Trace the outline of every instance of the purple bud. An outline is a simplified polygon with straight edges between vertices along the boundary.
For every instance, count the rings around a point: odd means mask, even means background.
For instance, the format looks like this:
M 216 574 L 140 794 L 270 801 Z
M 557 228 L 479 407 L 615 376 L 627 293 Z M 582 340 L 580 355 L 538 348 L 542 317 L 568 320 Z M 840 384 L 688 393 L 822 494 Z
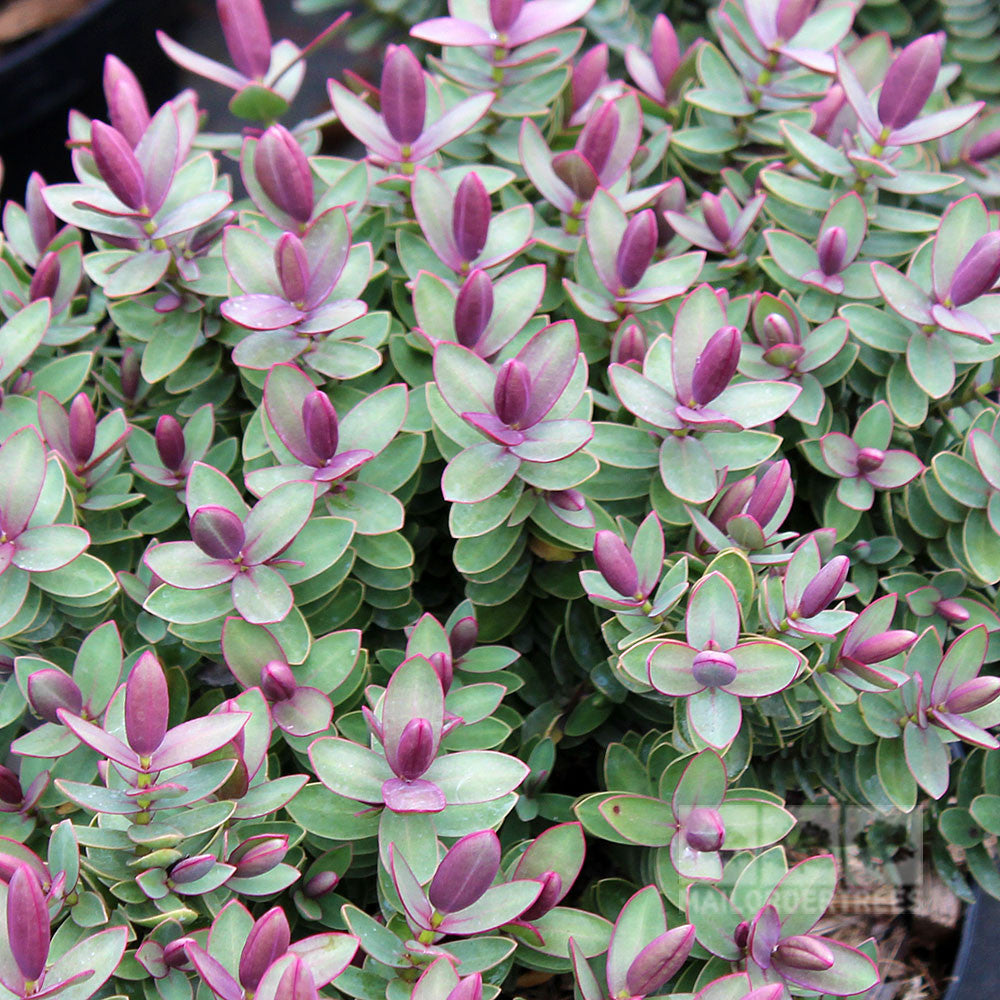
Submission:
M 968 621 L 970 617 L 970 612 L 962 605 L 952 599 L 942 598 L 935 603 L 934 608 L 935 612 L 943 617 L 949 622 L 953 624 L 962 624 Z
M 190 522 L 191 537 L 199 548 L 213 559 L 233 559 L 240 553 L 245 541 L 243 522 L 238 515 L 224 507 L 213 505 L 209 505 L 197 509 L 192 516 Z
M 834 956 L 830 949 L 820 938 L 810 935 L 794 935 L 780 941 L 773 953 L 773 958 L 793 968 L 814 971 L 823 971 L 831 968 L 834 963 Z
M 81 392 L 76 395 L 70 407 L 69 418 L 69 443 L 72 456 L 81 466 L 92 456 L 96 437 L 96 421 L 93 407 L 89 398 L 85 393 Z
M 665 187 L 658 196 L 655 205 L 655 216 L 657 227 L 657 247 L 663 249 L 674 235 L 674 231 L 667 221 L 664 213 L 668 211 L 683 213 L 686 206 L 686 193 L 683 183 L 680 178 L 673 178 Z
M 626 987 L 631 997 L 643 997 L 657 993 L 666 982 L 675 975 L 687 958 L 694 943 L 695 933 L 692 925 L 683 925 L 660 935 L 643 948 L 630 964 L 626 974 Z
M 103 74 L 103 88 L 112 126 L 122 135 L 134 150 L 150 121 L 150 115 L 144 93 L 138 80 L 130 68 L 113 55 L 109 54 L 105 59 Z
M 286 232 L 279 239 L 275 248 L 275 265 L 284 296 L 290 303 L 301 303 L 306 297 L 310 284 L 309 263 L 305 248 L 300 239 L 292 233 Z
M 732 484 L 723 491 L 718 502 L 709 517 L 710 521 L 722 531 L 726 530 L 727 523 L 731 517 L 741 513 L 751 497 L 756 487 L 756 481 L 753 476 L 749 476 Z
M 302 406 L 302 419 L 306 437 L 311 449 L 321 461 L 326 462 L 335 455 L 339 441 L 339 426 L 336 412 L 328 396 L 320 390 L 314 390 L 307 395 Z
M 989 132 L 974 142 L 969 149 L 968 157 L 972 162 L 980 163 L 991 159 L 1000 154 L 1000 127 Z
M 692 662 L 692 674 L 695 681 L 699 684 L 711 689 L 721 688 L 732 682 L 737 675 L 737 668 L 733 657 L 725 651 L 713 649 L 706 649 L 697 653 Z
M 18 776 L 8 767 L 0 764 L 0 801 L 9 806 L 18 807 L 23 803 L 24 797 Z
M 396 756 L 396 772 L 399 777 L 408 781 L 416 780 L 427 770 L 435 756 L 436 750 L 432 725 L 426 718 L 418 717 L 409 720 L 404 727 L 400 736 Z
M 616 277 L 622 287 L 630 289 L 637 285 L 648 268 L 656 248 L 657 230 L 655 215 L 651 208 L 640 212 L 629 221 L 623 234 L 616 258 Z
M 45 202 L 42 193 L 46 185 L 42 176 L 36 172 L 32 172 L 27 183 L 25 206 L 33 241 L 40 252 L 45 250 L 56 234 L 58 227 L 57 219 Z
M 605 102 L 599 111 L 589 119 L 581 132 L 576 144 L 576 150 L 583 155 L 596 173 L 600 174 L 607 162 L 618 134 L 620 121 L 618 109 L 613 102 Z
M 486 271 L 477 268 L 471 271 L 459 291 L 456 300 L 454 314 L 454 325 L 459 344 L 473 350 L 489 323 L 493 313 L 494 297 L 491 279 Z
M 937 35 L 928 34 L 908 44 L 896 57 L 885 76 L 878 102 L 877 111 L 878 117 L 883 126 L 892 130 L 904 128 L 918 116 L 932 92 L 941 66 L 941 42 Z
M 162 959 L 165 966 L 169 969 L 190 970 L 192 966 L 185 950 L 188 944 L 194 943 L 194 939 L 189 937 L 182 937 L 170 942 L 163 947 Z
M 268 128 L 257 143 L 253 158 L 253 169 L 258 182 L 269 199 L 284 212 L 302 225 L 310 220 L 314 204 L 311 168 L 305 154 L 290 132 L 281 125 L 275 124 Z
M 865 638 L 848 654 L 854 659 L 863 664 L 869 665 L 887 660 L 903 652 L 913 644 L 917 637 L 914 632 L 907 630 L 891 630 Z
M 811 14 L 815 5 L 815 0 L 780 0 L 776 13 L 776 28 L 779 39 L 788 40 L 794 37 Z
M 638 595 L 639 587 L 638 571 L 634 560 L 629 550 L 619 536 L 611 530 L 604 529 L 595 532 L 594 557 L 599 571 L 610 586 L 621 595 L 633 599 Z
M 254 922 L 241 953 L 238 969 L 238 980 L 246 991 L 256 991 L 261 979 L 269 966 L 288 951 L 290 940 L 290 930 L 287 918 L 281 906 L 275 906 Z
M 478 901 L 493 882 L 499 870 L 501 854 L 500 842 L 493 830 L 483 830 L 461 837 L 444 855 L 428 888 L 428 897 L 433 907 L 439 912 L 450 913 L 459 911 Z
M 885 454 L 881 449 L 869 447 L 861 448 L 856 457 L 856 462 L 859 473 L 864 474 L 875 471 L 881 467 L 885 459 Z
M 683 823 L 684 836 L 687 844 L 692 850 L 700 852 L 715 852 L 722 848 L 725 837 L 725 826 L 717 810 L 709 807 L 696 807 L 688 814 Z
M 494 409 L 499 419 L 509 426 L 515 427 L 524 416 L 530 403 L 531 389 L 530 375 L 526 365 L 517 358 L 511 358 L 503 363 L 497 375 L 494 391 Z
M 576 111 L 583 107 L 594 94 L 606 77 L 608 65 L 608 45 L 600 44 L 593 47 L 577 61 L 573 69 L 571 81 L 571 92 L 572 110 Z
M 979 238 L 959 264 L 953 275 L 947 297 L 954 306 L 962 306 L 990 291 L 1000 278 L 1000 230 L 994 230 Z
M 771 313 L 766 316 L 762 324 L 761 337 L 762 347 L 771 348 L 783 345 L 800 345 L 800 336 L 797 327 L 793 327 L 786 317 L 779 313 Z
M 831 276 L 839 274 L 845 263 L 847 244 L 847 235 L 842 226 L 832 226 L 822 231 L 818 241 L 817 250 L 820 269 L 824 275 Z
M 48 668 L 31 673 L 27 683 L 27 694 L 29 703 L 34 713 L 49 722 L 60 724 L 57 709 L 65 709 L 69 714 L 80 715 L 83 705 L 83 697 L 79 687 L 70 676 L 55 668 Z
M 507 32 L 513 25 L 521 14 L 523 7 L 523 0 L 489 0 L 489 13 L 491 22 L 497 33 L 502 34 Z
M 145 198 L 145 182 L 142 170 L 128 142 L 117 130 L 96 119 L 92 124 L 91 135 L 91 147 L 96 167 L 101 177 L 115 196 L 126 206 L 136 211 L 142 208 Z
M 846 578 L 851 563 L 847 556 L 841 555 L 833 558 L 824 566 L 819 571 L 804 589 L 797 611 L 801 617 L 810 618 L 826 609 L 839 592 Z
M 723 204 L 715 194 L 706 191 L 702 195 L 700 200 L 705 224 L 716 239 L 724 245 L 728 245 L 730 239 L 731 229 Z
M 547 492 L 547 497 L 551 504 L 560 509 L 568 511 L 582 511 L 586 506 L 586 499 L 580 491 L 570 488 L 571 489 L 553 491 Z
M 429 660 L 441 684 L 444 694 L 448 694 L 453 678 L 453 665 L 451 656 L 447 653 L 439 651 L 431 655 Z
M 789 460 L 781 460 L 770 467 L 759 480 L 748 502 L 745 513 L 752 517 L 762 528 L 773 518 L 781 504 L 791 480 Z
M 291 698 L 297 690 L 297 684 L 291 668 L 284 662 L 274 659 L 263 666 L 260 673 L 260 684 L 263 695 L 270 702 L 279 702 Z
M 23 370 L 16 377 L 10 388 L 11 395 L 26 395 L 30 390 L 32 386 L 34 376 L 32 371 L 28 370 Z M 0 393 L 0 398 L 2 398 L 2 393 Z
M 182 470 L 186 447 L 182 428 L 176 418 L 168 414 L 164 414 L 158 419 L 154 436 L 158 455 L 164 467 L 169 470 L 176 472 Z
M 0 654 L 0 679 L 5 679 L 13 673 L 14 669 L 14 659 L 5 654 Z
M 455 660 L 459 660 L 472 650 L 478 639 L 479 626 L 476 617 L 468 616 L 457 621 L 450 633 L 449 638 L 452 656 Z
M 482 974 L 477 972 L 460 979 L 459 983 L 450 991 L 445 1000 L 482 1000 Z
M 741 349 L 741 339 L 739 330 L 732 326 L 726 326 L 715 332 L 697 358 L 693 369 L 691 381 L 693 399 L 699 405 L 705 405 L 720 395 L 728 386 L 735 372 L 739 361 Z
M 234 865 L 236 869 L 232 876 L 234 878 L 252 878 L 270 871 L 284 859 L 288 849 L 288 835 L 261 834 L 247 838 L 232 851 L 227 859 L 228 863 Z
M 297 955 L 293 955 L 291 962 L 282 974 L 275 989 L 274 1000 L 319 1000 L 319 996 L 312 973 L 309 967 L 303 959 Z
M 680 63 L 680 51 L 677 36 L 670 20 L 664 14 L 658 14 L 654 20 L 651 38 L 651 57 L 656 75 L 664 90 L 668 89 Z
M 29 300 L 33 302 L 43 298 L 52 298 L 56 292 L 60 276 L 60 264 L 58 254 L 54 252 L 48 252 L 41 257 L 30 282 L 29 291 Z
M 302 889 L 304 896 L 309 899 L 319 899 L 333 891 L 339 883 L 341 877 L 334 871 L 328 870 L 317 873 L 307 880 Z
M 734 942 L 738 949 L 742 950 L 746 948 L 749 938 L 750 924 L 746 921 L 739 922 L 734 930 Z
M 550 911 L 556 904 L 562 896 L 562 878 L 555 870 L 547 870 L 536 880 L 542 882 L 542 890 L 534 903 L 522 913 L 520 919 L 529 921 L 538 919 Z
M 993 676 L 979 676 L 971 679 L 957 686 L 948 696 L 944 704 L 945 711 L 958 715 L 963 715 L 981 708 L 993 702 L 1000 694 L 1000 678 Z
M 133 348 L 127 347 L 123 352 L 119 367 L 122 393 L 126 400 L 133 401 L 138 393 L 141 379 L 139 356 Z
M 846 101 L 845 94 L 840 84 L 834 83 L 820 100 L 812 104 L 811 109 L 814 113 L 815 119 L 810 131 L 816 136 L 826 136 L 829 130 Z
M 551 162 L 552 170 L 561 181 L 567 185 L 578 201 L 588 203 L 600 185 L 600 179 L 587 158 L 578 149 L 556 153 Z
M 454 239 L 461 257 L 466 261 L 471 261 L 478 257 L 487 241 L 492 209 L 490 196 L 477 174 L 473 172 L 466 175 L 461 182 L 456 193 L 454 201 L 452 226 Z
M 645 358 L 648 346 L 645 334 L 639 323 L 633 320 L 627 320 L 619 329 L 613 339 L 611 347 L 611 361 L 617 363 L 626 364 L 633 362 L 641 366 Z
M 391 48 L 385 59 L 381 79 L 380 92 L 382 116 L 391 135 L 396 141 L 404 145 L 412 144 L 423 132 L 426 112 L 426 92 L 423 68 L 407 46 L 396 46 Z
M 217 860 L 213 854 L 204 854 L 185 858 L 173 864 L 168 870 L 168 877 L 170 882 L 176 885 L 183 885 L 193 883 L 208 874 L 214 867 Z
M 263 78 L 269 69 L 271 58 L 271 37 L 266 17 L 260 0 L 217 0 L 217 13 L 223 32 L 227 49 L 236 68 L 245 76 L 255 79 Z
M 8 945 L 11 954 L 24 979 L 36 984 L 44 970 L 49 951 L 50 935 L 49 916 L 44 894 L 36 874 L 27 864 L 20 864 L 10 879 L 7 892 L 6 910 Z
M 166 678 L 160 663 L 152 652 L 148 651 L 141 655 L 132 668 L 126 683 L 125 696 L 125 727 L 128 744 L 140 757 L 151 755 L 162 743 L 167 730 L 169 707 L 169 693 Z

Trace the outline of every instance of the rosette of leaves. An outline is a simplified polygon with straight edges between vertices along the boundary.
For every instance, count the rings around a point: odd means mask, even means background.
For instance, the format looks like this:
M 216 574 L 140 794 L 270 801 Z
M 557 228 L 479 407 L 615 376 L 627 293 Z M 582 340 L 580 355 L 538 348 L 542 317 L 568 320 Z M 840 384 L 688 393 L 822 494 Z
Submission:
M 904 571 L 885 577 L 883 587 L 891 593 L 895 593 L 905 602 L 908 613 L 905 624 L 918 627 L 921 632 L 928 626 L 934 627 L 942 638 L 947 638 L 951 630 L 960 631 L 980 625 L 985 626 L 990 633 L 1000 630 L 1000 618 L 992 608 L 972 595 L 969 578 L 959 569 L 939 571 L 928 578 L 914 572 Z M 995 660 L 992 642 L 987 654 L 988 663 Z

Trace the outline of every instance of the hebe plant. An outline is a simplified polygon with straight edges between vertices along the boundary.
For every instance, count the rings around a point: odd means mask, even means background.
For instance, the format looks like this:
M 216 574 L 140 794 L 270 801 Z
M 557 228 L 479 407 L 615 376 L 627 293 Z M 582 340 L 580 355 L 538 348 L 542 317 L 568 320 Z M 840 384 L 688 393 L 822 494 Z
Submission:
M 151 112 L 135 75 L 111 55 L 104 66 L 109 121 L 69 120 L 75 183 L 49 185 L 37 173 L 3 212 L 0 446 L 0 725 L 9 750 L 0 769 L 0 997 L 238 999 L 479 1000 L 524 987 L 523 975 L 571 974 L 582 1000 L 625 1000 L 667 994 L 703 1000 L 779 1000 L 793 994 L 858 995 L 878 983 L 872 942 L 855 949 L 826 936 L 820 923 L 839 878 L 831 854 L 785 856 L 802 800 L 921 817 L 946 882 L 969 897 L 968 876 L 1000 897 L 992 840 L 1000 831 L 1000 644 L 995 599 L 1000 576 L 1000 254 L 998 114 L 960 100 L 967 81 L 929 34 L 895 52 L 886 35 L 852 35 L 856 3 L 803 0 L 723 0 L 701 27 L 656 17 L 645 46 L 584 48 L 586 0 L 493 0 L 417 24 L 413 36 L 444 48 L 424 66 L 406 45 L 389 47 L 379 83 L 330 81 L 331 113 L 294 126 L 289 112 L 310 55 L 343 21 L 303 50 L 272 38 L 258 0 L 217 0 L 232 67 L 159 39 L 175 61 L 229 90 L 244 134 L 210 133 L 192 91 Z M 335 118 L 366 148 L 359 159 L 319 153 L 320 127 Z

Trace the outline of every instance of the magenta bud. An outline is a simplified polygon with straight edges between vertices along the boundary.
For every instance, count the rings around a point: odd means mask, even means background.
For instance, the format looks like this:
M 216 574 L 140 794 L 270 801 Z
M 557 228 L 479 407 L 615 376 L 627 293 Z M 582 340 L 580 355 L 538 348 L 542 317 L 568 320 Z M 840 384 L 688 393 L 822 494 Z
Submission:
M 267 74 L 271 60 L 271 37 L 266 17 L 260 0 L 217 0 L 217 13 L 222 29 L 226 45 L 235 67 L 245 76 L 255 79 L 261 79 Z
M 817 246 L 817 251 L 820 269 L 824 275 L 831 276 L 839 274 L 845 263 L 847 244 L 847 233 L 841 226 L 832 226 L 821 232 Z
M 466 261 L 471 261 L 478 257 L 487 241 L 492 209 L 490 196 L 477 174 L 473 172 L 466 175 L 460 183 L 454 199 L 452 224 L 453 234 L 460 256 Z
M 726 531 L 728 522 L 731 517 L 741 513 L 755 490 L 756 482 L 754 476 L 749 476 L 732 484 L 723 491 L 718 502 L 709 517 L 710 521 L 722 531 Z
M 715 238 L 725 246 L 730 242 L 731 227 L 723 205 L 718 196 L 710 192 L 704 192 L 700 200 L 705 224 Z
M 914 632 L 907 630 L 891 630 L 867 638 L 860 642 L 848 655 L 863 664 L 869 665 L 887 660 L 903 652 L 913 644 L 917 637 Z
M 611 350 L 611 362 L 625 364 L 633 362 L 641 366 L 645 358 L 648 346 L 645 334 L 640 324 L 632 320 L 628 320 L 620 327 L 612 341 Z
M 780 0 L 776 13 L 776 28 L 779 38 L 786 41 L 794 37 L 811 14 L 815 5 L 815 0 Z
M 814 135 L 825 136 L 847 100 L 841 85 L 834 83 L 820 100 L 812 104 L 811 109 L 815 117 L 813 124 L 810 130 Z
M 170 882 L 176 885 L 183 885 L 193 883 L 208 874 L 214 867 L 217 861 L 216 857 L 211 854 L 203 854 L 180 860 L 168 868 L 168 877 Z
M 39 173 L 34 172 L 30 175 L 26 188 L 25 208 L 33 241 L 40 252 L 45 250 L 57 233 L 58 225 L 56 218 L 44 200 L 42 193 L 46 186 L 45 181 Z
M 267 663 L 261 668 L 260 677 L 261 690 L 265 698 L 270 702 L 277 702 L 286 700 L 292 697 L 297 689 L 297 684 L 293 673 L 290 667 L 282 661 L 275 660 Z
M 979 676 L 971 679 L 957 686 L 948 696 L 944 704 L 945 710 L 952 714 L 963 715 L 981 708 L 993 702 L 1000 694 L 1000 678 L 993 676 Z
M 700 852 L 715 852 L 722 848 L 725 837 L 725 826 L 717 810 L 709 807 L 696 807 L 688 814 L 683 823 L 683 830 L 686 843 L 693 850 Z
M 669 19 L 664 14 L 658 14 L 653 23 L 651 39 L 651 57 L 656 75 L 663 88 L 667 90 L 680 64 L 680 50 L 676 33 Z
M 640 212 L 629 221 L 623 234 L 616 258 L 616 273 L 619 284 L 626 289 L 630 289 L 637 285 L 648 268 L 656 248 L 657 230 L 654 212 L 649 208 Z
M 138 80 L 130 68 L 112 54 L 105 57 L 103 76 L 103 89 L 108 108 L 111 125 L 121 134 L 134 150 L 150 121 L 150 115 L 144 93 Z
M 314 390 L 307 395 L 302 406 L 302 419 L 306 437 L 311 449 L 321 461 L 327 462 L 335 455 L 339 441 L 339 426 L 336 412 L 328 396 L 320 390 Z
M 82 466 L 92 455 L 96 437 L 96 421 L 93 407 L 89 398 L 85 393 L 81 392 L 76 395 L 70 407 L 69 416 L 69 441 L 72 457 Z
M 14 669 L 14 661 L 12 657 L 4 654 L 0 654 L 0 679 L 5 679 L 13 673 Z
M 759 480 L 752 493 L 746 507 L 745 513 L 753 518 L 762 528 L 770 522 L 779 508 L 791 481 L 789 460 L 781 460 L 770 467 Z
M 688 957 L 695 940 L 695 933 L 692 925 L 682 925 L 660 935 L 643 948 L 630 964 L 626 974 L 626 987 L 631 997 L 643 997 L 660 992 L 662 986 L 676 974 Z
M 175 969 L 187 971 L 193 968 L 185 950 L 187 945 L 195 943 L 193 938 L 183 937 L 170 942 L 163 947 L 162 958 L 164 965 L 169 969 Z
M 391 135 L 396 141 L 404 145 L 412 144 L 423 132 L 426 113 L 426 88 L 423 69 L 409 48 L 403 45 L 392 47 L 385 58 L 381 79 L 380 92 L 382 116 Z
M 489 13 L 491 22 L 497 33 L 502 34 L 506 32 L 514 25 L 523 10 L 523 0 L 489 0 Z
M 444 694 L 448 694 L 453 678 L 453 665 L 451 656 L 448 653 L 439 651 L 431 655 L 429 660 L 441 684 Z
M 846 578 L 851 563 L 847 556 L 841 555 L 833 558 L 821 569 L 804 589 L 799 605 L 798 612 L 801 617 L 810 618 L 826 609 L 839 592 Z
M 283 126 L 276 124 L 267 129 L 258 141 L 253 157 L 253 169 L 258 182 L 266 195 L 278 208 L 302 225 L 310 221 L 314 205 L 312 175 L 308 159 L 292 134 Z
M 169 704 L 169 693 L 166 678 L 160 663 L 152 652 L 147 651 L 141 655 L 132 668 L 126 683 L 125 696 L 125 727 L 128 744 L 139 756 L 149 756 L 160 746 L 167 731 Z
M 176 418 L 169 414 L 164 414 L 157 421 L 154 437 L 159 458 L 166 469 L 176 472 L 182 470 L 186 446 L 182 428 Z
M 522 913 L 520 919 L 529 921 L 538 919 L 550 911 L 556 904 L 562 896 L 562 878 L 556 871 L 548 870 L 536 880 L 542 882 L 542 890 L 534 903 Z
M 603 529 L 595 533 L 594 556 L 599 571 L 611 587 L 620 595 L 630 598 L 637 598 L 639 589 L 638 571 L 634 560 L 629 550 L 619 536 L 611 530 Z
M 525 415 L 530 402 L 531 388 L 530 375 L 526 365 L 517 358 L 511 358 L 504 362 L 497 375 L 494 391 L 494 409 L 499 419 L 509 426 L 516 427 Z
M 454 325 L 459 344 L 473 350 L 489 323 L 493 313 L 494 297 L 491 279 L 486 271 L 477 268 L 470 272 L 459 291 L 456 300 L 454 314 Z
M 741 339 L 739 330 L 731 325 L 720 329 L 713 334 L 696 360 L 692 374 L 692 395 L 697 405 L 705 405 L 720 395 L 728 386 L 735 372 L 739 361 L 741 349 Z
M 600 180 L 590 162 L 578 149 L 562 151 L 555 155 L 551 162 L 553 172 L 570 190 L 578 201 L 582 203 L 589 202 L 600 185 Z
M 311 899 L 318 899 L 334 891 L 340 880 L 340 876 L 334 871 L 327 870 L 318 873 L 307 880 L 302 889 L 304 897 Z
M 929 34 L 921 37 L 907 45 L 896 57 L 885 76 L 878 102 L 877 111 L 878 117 L 883 126 L 892 130 L 898 130 L 909 124 L 918 116 L 932 92 L 941 66 L 941 42 L 937 35 Z
M 286 232 L 279 239 L 275 248 L 275 265 L 284 296 L 290 303 L 302 303 L 306 296 L 309 286 L 309 263 L 305 248 L 299 238 L 292 233 Z
M 31 280 L 29 288 L 29 300 L 33 302 L 43 298 L 52 298 L 57 290 L 60 274 L 60 264 L 58 254 L 54 252 L 48 252 L 43 255 L 39 261 Z
M 467 616 L 456 622 L 450 633 L 449 638 L 452 656 L 456 661 L 460 659 L 473 649 L 477 642 L 479 629 L 477 619 L 472 616 Z
M 49 722 L 60 724 L 57 709 L 64 709 L 71 715 L 80 715 L 83 707 L 83 697 L 79 687 L 70 676 L 55 668 L 49 668 L 33 672 L 28 678 L 27 687 L 28 701 L 34 713 Z
M 734 942 L 738 949 L 742 950 L 746 948 L 748 942 L 750 926 L 747 921 L 740 921 L 734 930 Z
M 575 111 L 584 106 L 597 90 L 606 77 L 608 65 L 608 44 L 600 44 L 593 47 L 578 60 L 573 69 L 571 80 L 571 92 L 572 110 Z
M 26 395 L 30 390 L 32 386 L 34 376 L 32 371 L 28 370 L 24 370 L 18 374 L 10 388 L 10 395 Z M 2 399 L 2 393 L 0 393 L 0 399 Z
M 712 689 L 721 688 L 733 681 L 737 675 L 737 668 L 733 657 L 725 651 L 720 650 L 706 649 L 697 653 L 692 662 L 692 674 L 696 683 Z
M 254 922 L 241 953 L 238 970 L 238 980 L 246 991 L 255 991 L 268 967 L 277 959 L 287 952 L 290 942 L 290 929 L 286 915 L 280 906 L 275 906 Z
M 547 496 L 549 500 L 554 506 L 566 511 L 582 511 L 586 506 L 586 499 L 580 491 L 572 489 L 553 491 L 548 492 Z
M 297 955 L 293 955 L 291 962 L 282 974 L 275 989 L 274 1000 L 318 1000 L 319 996 L 312 973 L 309 967 L 303 959 Z
M 275 836 L 268 834 L 260 834 L 246 839 L 230 853 L 227 862 L 236 868 L 232 878 L 252 878 L 270 871 L 282 861 L 288 851 L 288 835 Z
M 664 213 L 671 211 L 683 213 L 686 207 L 686 193 L 683 183 L 680 178 L 673 178 L 658 196 L 655 205 L 655 216 L 657 228 L 657 247 L 663 249 L 674 235 L 673 229 L 667 221 Z
M 814 971 L 823 971 L 831 968 L 834 963 L 834 956 L 830 949 L 820 938 L 810 935 L 794 935 L 780 941 L 772 954 L 773 958 L 792 968 Z
M 618 133 L 620 121 L 618 109 L 613 102 L 605 102 L 597 112 L 588 121 L 581 132 L 575 148 L 588 162 L 596 174 L 600 174 L 606 165 Z
M 1000 278 L 1000 231 L 994 230 L 979 238 L 959 264 L 953 275 L 947 297 L 954 306 L 963 306 L 991 290 Z
M 962 624 L 968 621 L 970 617 L 970 611 L 954 599 L 942 598 L 935 603 L 934 608 L 935 612 L 945 618 L 949 623 L 956 624 Z
M 19 807 L 24 800 L 19 778 L 10 768 L 0 764 L 0 801 L 8 806 Z
M 49 951 L 50 929 L 48 910 L 43 890 L 35 873 L 27 864 L 20 864 L 11 876 L 7 890 L 6 912 L 8 945 L 11 954 L 24 979 L 31 983 L 37 983 L 44 970 Z
M 1000 155 L 1000 127 L 987 133 L 974 142 L 969 148 L 968 157 L 972 162 L 981 163 Z
M 145 182 L 142 170 L 128 142 L 117 130 L 96 119 L 92 124 L 91 135 L 91 147 L 96 167 L 101 177 L 115 196 L 127 207 L 136 211 L 142 208 L 145 198 Z
M 882 466 L 885 458 L 885 454 L 881 449 L 869 447 L 861 448 L 856 457 L 857 468 L 862 475 L 871 472 L 875 471 Z
M 431 724 L 426 718 L 418 717 L 409 720 L 402 730 L 395 756 L 396 762 L 395 772 L 401 778 L 408 781 L 416 780 L 427 770 L 434 758 L 437 749 Z
M 136 351 L 128 346 L 123 352 L 119 367 L 120 375 L 120 381 L 122 393 L 126 400 L 133 401 L 137 396 L 141 382 L 140 359 Z
M 500 842 L 493 830 L 483 830 L 461 837 L 444 855 L 428 887 L 428 899 L 438 912 L 453 913 L 462 910 L 479 900 L 493 882 L 499 870 L 501 854 Z
M 459 983 L 450 991 L 445 1000 L 482 1000 L 482 974 L 477 972 L 460 979 Z
M 215 505 L 209 505 L 197 509 L 192 516 L 190 522 L 191 537 L 198 547 L 206 554 L 215 559 L 233 559 L 240 553 L 245 541 L 245 535 L 243 523 L 239 516 L 226 508 Z
M 772 348 L 787 345 L 799 345 L 801 341 L 797 326 L 793 327 L 786 317 L 779 313 L 771 313 L 766 316 L 763 322 L 760 339 L 762 344 L 765 348 Z

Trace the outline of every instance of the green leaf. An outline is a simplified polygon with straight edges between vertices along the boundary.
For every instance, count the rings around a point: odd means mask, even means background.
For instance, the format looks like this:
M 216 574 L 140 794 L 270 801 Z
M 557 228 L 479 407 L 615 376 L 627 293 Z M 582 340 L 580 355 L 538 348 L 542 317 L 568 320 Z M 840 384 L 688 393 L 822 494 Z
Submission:
M 784 838 L 795 826 L 795 817 L 781 806 L 765 801 L 731 799 L 722 803 L 718 810 L 726 830 L 724 850 L 754 849 L 771 845 Z
M 394 776 L 383 756 L 367 748 L 338 737 L 324 737 L 315 741 L 309 748 L 309 756 L 317 776 L 325 786 L 339 795 L 362 802 L 382 803 L 382 784 Z
M 915 808 L 917 796 L 917 786 L 914 778 L 910 771 L 904 751 L 903 739 L 880 739 L 876 752 L 876 766 L 879 779 L 886 795 L 901 812 L 908 813 Z
M 490 442 L 485 442 L 466 449 L 457 455 L 448 465 L 442 478 L 442 493 L 447 501 L 462 503 L 474 503 L 489 499 L 503 489 L 517 472 L 522 461 L 501 445 Z
M 682 500 L 695 504 L 705 503 L 713 497 L 718 489 L 717 474 L 711 454 L 705 444 L 692 436 L 678 437 L 671 435 L 663 440 L 660 448 L 659 465 L 661 480 L 670 493 Z
M 949 780 L 949 756 L 947 748 L 933 729 L 920 729 L 914 722 L 908 722 L 903 733 L 905 757 L 907 765 L 918 784 L 933 798 L 937 799 L 944 795 L 948 788 Z
M 485 802 L 499 798 L 514 790 L 529 773 L 528 767 L 515 757 L 493 751 L 477 751 L 451 753 L 436 759 L 422 777 L 440 786 L 449 805 Z
M 608 823 L 628 842 L 644 846 L 655 847 L 668 845 L 676 832 L 677 824 L 670 806 L 660 799 L 634 795 L 617 795 L 601 803 L 600 812 Z

